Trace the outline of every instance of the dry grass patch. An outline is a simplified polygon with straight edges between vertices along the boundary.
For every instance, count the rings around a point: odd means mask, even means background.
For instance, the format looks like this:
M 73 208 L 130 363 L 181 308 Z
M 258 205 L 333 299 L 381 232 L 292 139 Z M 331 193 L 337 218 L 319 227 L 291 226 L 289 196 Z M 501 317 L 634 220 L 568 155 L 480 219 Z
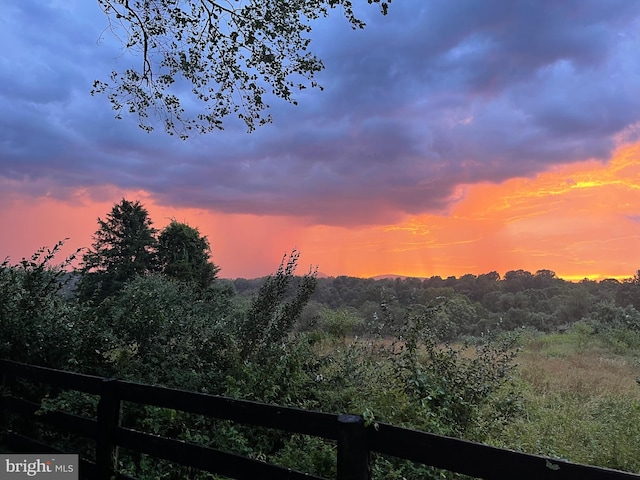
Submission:
M 635 396 L 640 392 L 636 379 L 640 376 L 640 366 L 624 357 L 608 354 L 597 348 L 571 354 L 564 357 L 550 357 L 542 353 L 525 351 L 518 356 L 521 377 L 539 394 L 558 393 L 567 393 L 591 397 L 598 397 L 614 395 Z

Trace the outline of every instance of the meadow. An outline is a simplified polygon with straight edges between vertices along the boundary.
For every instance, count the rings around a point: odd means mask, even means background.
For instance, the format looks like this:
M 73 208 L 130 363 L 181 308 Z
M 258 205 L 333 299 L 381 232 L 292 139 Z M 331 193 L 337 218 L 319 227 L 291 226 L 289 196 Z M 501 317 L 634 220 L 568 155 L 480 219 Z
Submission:
M 522 413 L 498 431 L 493 432 L 486 442 L 499 446 L 566 459 L 575 462 L 603 466 L 627 471 L 640 472 L 640 388 L 638 381 L 640 374 L 640 351 L 612 336 L 595 334 L 588 325 L 578 324 L 565 334 L 523 335 L 515 377 L 521 397 Z M 630 338 L 635 340 L 635 334 L 628 332 Z

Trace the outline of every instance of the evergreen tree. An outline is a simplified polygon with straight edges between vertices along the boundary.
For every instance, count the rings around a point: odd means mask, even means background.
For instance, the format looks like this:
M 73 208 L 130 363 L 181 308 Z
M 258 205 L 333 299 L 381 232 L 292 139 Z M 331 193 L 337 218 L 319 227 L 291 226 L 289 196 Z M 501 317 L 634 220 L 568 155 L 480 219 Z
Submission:
M 99 302 L 119 291 L 127 281 L 158 269 L 156 232 L 146 210 L 139 201 L 132 202 L 124 199 L 115 205 L 104 221 L 98 217 L 99 228 L 94 235 L 92 248 L 84 255 L 81 270 L 83 275 L 80 287 L 80 298 Z
M 201 236 L 197 228 L 172 220 L 170 224 L 162 230 L 158 238 L 158 257 L 161 270 L 165 275 L 183 281 L 192 281 L 204 288 L 210 286 L 220 268 L 209 261 L 211 250 L 206 236 Z

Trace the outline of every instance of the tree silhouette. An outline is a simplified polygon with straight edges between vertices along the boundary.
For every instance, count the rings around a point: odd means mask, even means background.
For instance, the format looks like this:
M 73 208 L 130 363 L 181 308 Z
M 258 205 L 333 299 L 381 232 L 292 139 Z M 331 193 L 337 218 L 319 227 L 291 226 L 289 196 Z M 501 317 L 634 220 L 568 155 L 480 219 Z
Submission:
M 157 270 L 157 242 L 155 238 L 156 231 L 153 227 L 147 211 L 138 201 L 133 202 L 123 199 L 107 215 L 106 220 L 98 219 L 99 228 L 94 235 L 92 248 L 84 254 L 81 269 L 83 275 L 80 286 L 80 298 L 91 299 L 98 302 L 120 290 L 125 283 L 136 276 Z
M 150 110 L 163 117 L 165 130 L 184 139 L 193 131 L 204 133 L 223 128 L 223 119 L 232 113 L 244 121 L 250 131 L 272 119 L 263 112 L 269 107 L 266 96 L 274 96 L 296 104 L 295 92 L 309 87 L 320 87 L 314 80 L 315 74 L 324 68 L 322 61 L 309 50 L 311 40 L 306 36 L 311 30 L 311 21 L 328 16 L 331 10 L 341 8 L 353 29 L 365 27 L 365 23 L 354 15 L 352 0 L 253 0 L 220 2 L 211 0 L 97 0 L 107 17 L 110 29 L 127 50 L 140 56 L 139 67 L 112 72 L 109 80 L 95 80 L 92 93 L 106 93 L 119 119 L 124 110 L 138 115 L 140 127 L 148 131 L 154 130 L 148 118 Z M 366 0 L 370 4 L 379 4 L 382 13 L 386 14 L 390 0 Z M 194 114 L 184 111 L 183 102 L 199 106 Z
M 192 281 L 204 288 L 211 285 L 220 268 L 209 261 L 211 251 L 209 243 L 205 236 L 201 236 L 197 228 L 172 220 L 170 224 L 162 230 L 158 238 L 158 259 L 162 273 L 166 275 L 182 281 Z

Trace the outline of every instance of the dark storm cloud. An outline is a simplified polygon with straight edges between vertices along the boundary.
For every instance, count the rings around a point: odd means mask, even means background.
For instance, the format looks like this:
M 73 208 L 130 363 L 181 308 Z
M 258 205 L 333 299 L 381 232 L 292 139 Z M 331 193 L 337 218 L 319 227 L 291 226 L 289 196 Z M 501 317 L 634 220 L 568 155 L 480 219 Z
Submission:
M 241 126 L 182 142 L 159 132 L 149 135 L 139 130 L 133 117 L 116 122 L 105 98 L 89 96 L 92 81 L 139 59 L 127 57 L 104 31 L 106 20 L 93 1 L 59 1 L 11 0 L 5 17 L 0 18 L 0 41 L 11 46 L 0 54 L 0 174 L 13 179 L 36 181 L 61 197 L 76 188 L 112 184 L 125 188 L 145 188 L 165 204 L 216 209 L 228 212 L 295 215 L 326 223 L 393 221 L 400 214 L 447 210 L 458 184 L 533 175 L 554 164 L 610 157 L 617 135 L 640 120 L 639 4 L 627 1 L 408 1 L 394 3 L 388 17 L 382 17 L 366 4 L 361 7 L 369 27 L 355 33 L 339 15 L 316 25 L 313 44 L 328 68 L 318 77 L 326 91 L 302 91 L 299 108 L 272 101 L 274 123 L 248 136 Z

